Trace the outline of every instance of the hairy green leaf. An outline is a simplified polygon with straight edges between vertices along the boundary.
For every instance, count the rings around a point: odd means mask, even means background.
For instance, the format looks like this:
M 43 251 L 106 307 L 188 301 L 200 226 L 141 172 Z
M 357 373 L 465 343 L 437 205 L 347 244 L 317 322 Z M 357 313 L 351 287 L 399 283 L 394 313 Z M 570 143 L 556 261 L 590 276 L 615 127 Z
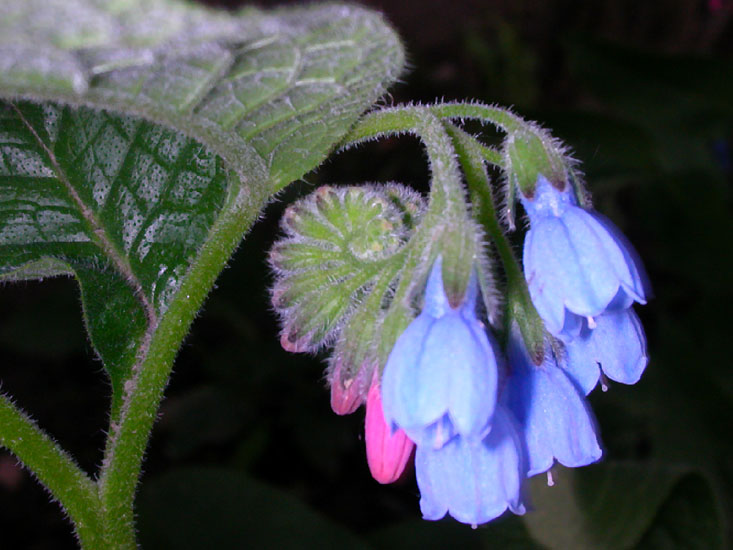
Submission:
M 250 9 L 231 15 L 171 0 L 107 2 L 87 0 L 5 0 L 0 6 L 0 97 L 21 97 L 108 109 L 137 115 L 180 130 L 203 143 L 228 162 L 246 184 L 266 172 L 274 190 L 280 189 L 322 161 L 333 143 L 346 131 L 358 115 L 377 99 L 402 68 L 404 57 L 399 40 L 378 14 L 352 6 L 331 5 L 267 12 Z
M 107 2 L 87 0 L 45 2 L 10 0 L 0 4 L 0 98 L 0 170 L 0 280 L 19 280 L 73 273 L 80 283 L 86 324 L 93 343 L 112 379 L 115 419 L 132 369 L 142 362 L 164 316 L 175 299 L 185 302 L 190 296 L 176 296 L 187 277 L 193 290 L 186 315 L 192 317 L 220 269 L 269 196 L 319 164 L 358 116 L 375 101 L 402 68 L 403 54 L 398 38 L 376 13 L 353 7 L 331 5 L 267 12 L 249 9 L 233 15 L 170 0 Z M 187 327 L 190 317 L 177 322 Z
M 26 104 L 1 104 L 0 110 L 0 279 L 75 273 L 81 286 L 87 327 L 92 340 L 110 374 L 116 395 L 137 355 L 144 333 L 166 310 L 170 300 L 206 238 L 227 196 L 227 171 L 222 160 L 200 144 L 180 134 L 138 119 L 93 110 Z

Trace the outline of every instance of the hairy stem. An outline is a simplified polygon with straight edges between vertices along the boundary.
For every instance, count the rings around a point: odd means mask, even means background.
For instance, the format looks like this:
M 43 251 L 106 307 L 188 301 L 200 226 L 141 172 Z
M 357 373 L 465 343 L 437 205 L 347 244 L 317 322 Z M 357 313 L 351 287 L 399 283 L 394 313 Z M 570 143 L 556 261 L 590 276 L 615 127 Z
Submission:
M 342 150 L 359 143 L 386 136 L 408 133 L 419 137 L 425 146 L 431 170 L 431 188 L 427 212 L 408 245 L 402 272 L 409 273 L 411 277 L 401 277 L 390 306 L 385 317 L 379 353 L 382 362 L 411 318 L 413 290 L 424 283 L 431 265 L 439 253 L 443 255 L 443 273 L 449 276 L 444 282 L 449 299 L 461 300 L 467 286 L 476 252 L 471 230 L 460 170 L 452 142 L 439 118 L 426 106 L 408 106 L 380 110 L 368 114 L 362 118 L 341 143 Z M 441 247 L 444 240 L 451 244 Z
M 477 220 L 492 239 L 502 263 L 507 280 L 507 307 L 509 314 L 506 319 L 516 319 L 528 349 L 536 361 L 544 355 L 544 326 L 532 302 L 522 269 L 509 242 L 501 229 L 491 191 L 490 182 L 484 166 L 484 157 L 479 143 L 471 136 L 451 123 L 445 123 L 446 129 L 452 139 L 470 191 L 474 207 L 473 212 Z
M 60 503 L 72 521 L 80 542 L 84 548 L 92 550 L 108 548 L 101 536 L 99 512 L 99 501 L 96 485 L 79 467 L 67 453 L 63 450 L 5 395 L 0 394 L 0 445 L 10 450 L 38 479 Z
M 435 115 L 442 119 L 473 119 L 491 123 L 503 131 L 508 133 L 525 128 L 527 124 L 522 118 L 501 107 L 491 106 L 479 103 L 457 103 L 442 103 L 431 106 L 430 108 Z
M 151 336 L 148 349 L 133 379 L 133 386 L 123 409 L 115 436 L 109 443 L 99 482 L 100 494 L 109 540 L 114 540 L 117 548 L 135 548 L 134 515 L 133 503 L 143 458 L 161 399 L 169 378 L 175 356 L 194 318 L 224 265 L 253 223 L 268 198 L 268 186 L 264 178 L 257 184 L 251 180 L 245 187 L 232 172 L 230 176 L 230 195 L 221 216 L 212 229 L 210 239 L 205 243 L 165 314 L 161 317 Z

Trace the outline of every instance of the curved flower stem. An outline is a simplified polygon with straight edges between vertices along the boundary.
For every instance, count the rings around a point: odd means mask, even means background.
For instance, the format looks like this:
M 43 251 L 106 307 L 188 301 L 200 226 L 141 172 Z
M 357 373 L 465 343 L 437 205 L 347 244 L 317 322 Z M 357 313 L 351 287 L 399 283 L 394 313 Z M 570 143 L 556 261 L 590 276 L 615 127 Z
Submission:
M 108 548 L 101 536 L 99 512 L 100 505 L 96 485 L 62 449 L 5 395 L 0 394 L 0 445 L 12 451 L 61 504 L 73 523 L 80 542 L 85 549 L 101 549 Z
M 493 109 L 505 116 L 508 127 L 514 127 L 509 121 L 515 119 L 521 121 L 518 117 L 500 109 L 470 104 L 441 104 L 433 106 L 416 106 L 387 108 L 369 113 L 362 118 L 342 140 L 340 147 L 344 150 L 361 143 L 385 137 L 406 134 L 412 134 L 417 135 L 417 126 L 416 113 L 428 111 L 440 118 L 452 119 L 459 118 L 468 118 L 479 119 L 484 121 L 488 120 L 485 115 Z M 502 152 L 477 142 L 485 160 L 499 167 L 503 166 Z M 483 107 L 490 110 L 486 113 L 477 107 Z M 460 113 L 463 107 L 467 108 L 466 113 Z M 497 113 L 497 120 L 503 119 Z M 505 126 L 495 123 L 503 128 Z
M 479 141 L 451 123 L 445 122 L 446 131 L 452 139 L 460 163 L 463 169 L 471 195 L 474 215 L 492 239 L 502 262 L 507 280 L 507 301 L 508 319 L 516 319 L 528 349 L 532 355 L 533 360 L 541 359 L 544 353 L 544 340 L 545 336 L 544 325 L 532 303 L 522 269 L 498 221 L 494 200 L 492 196 L 490 182 L 484 166 L 484 157 Z
M 474 119 L 493 124 L 503 131 L 509 133 L 527 128 L 528 123 L 520 117 L 501 107 L 491 106 L 479 103 L 451 102 L 437 104 L 430 107 L 433 113 L 441 119 Z
M 147 353 L 138 366 L 131 389 L 126 398 L 115 434 L 109 438 L 99 482 L 99 488 L 107 539 L 114 542 L 114 548 L 136 548 L 133 503 L 143 458 L 164 389 L 167 384 L 175 355 L 188 331 L 190 325 L 221 270 L 246 231 L 250 228 L 268 197 L 267 180 L 261 180 L 258 185 L 251 180 L 246 187 L 232 174 L 230 178 L 230 195 L 222 213 L 212 230 L 210 239 L 205 243 L 169 307 L 152 332 Z
M 402 332 L 411 318 L 411 303 L 414 288 L 423 284 L 426 279 L 433 261 L 439 253 L 443 254 L 444 282 L 448 295 L 456 300 L 461 298 L 467 285 L 475 255 L 475 243 L 468 228 L 469 220 L 460 169 L 457 162 L 452 142 L 439 118 L 426 106 L 408 106 L 379 110 L 365 115 L 341 142 L 341 150 L 372 139 L 408 133 L 419 137 L 425 146 L 431 171 L 431 187 L 428 208 L 420 224 L 408 245 L 402 272 L 411 276 L 402 276 L 395 290 L 395 294 L 384 320 L 384 328 L 379 351 L 380 359 L 384 360 L 394 344 L 398 335 Z

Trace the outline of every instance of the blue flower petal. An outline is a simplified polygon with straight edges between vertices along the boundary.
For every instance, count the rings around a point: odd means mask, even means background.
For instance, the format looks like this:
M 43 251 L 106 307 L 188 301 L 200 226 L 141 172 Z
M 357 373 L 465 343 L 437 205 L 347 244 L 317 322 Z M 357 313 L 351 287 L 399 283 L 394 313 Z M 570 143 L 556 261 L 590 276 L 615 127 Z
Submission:
M 580 208 L 567 199 L 572 195 L 569 187 L 564 191 L 559 191 L 540 177 L 534 199 L 523 197 L 523 203 L 530 217 L 530 228 L 525 238 L 523 257 L 525 275 L 533 302 L 551 334 L 565 338 L 574 336 L 572 329 L 577 327 L 577 322 L 569 314 L 585 317 L 595 317 L 607 310 L 628 308 L 634 300 L 645 304 L 647 284 L 638 257 L 629 243 L 611 222 L 597 213 Z
M 420 360 L 425 341 L 429 335 L 430 329 L 436 320 L 428 315 L 421 315 L 412 321 L 398 339 L 390 354 L 383 373 L 382 382 L 382 396 L 385 421 L 394 428 L 418 423 L 413 418 L 419 413 L 416 409 L 417 404 L 413 398 L 414 390 L 420 379 Z
M 422 312 L 434 318 L 438 318 L 442 316 L 451 309 L 448 298 L 445 293 L 442 276 L 442 257 L 439 256 L 434 263 L 427 281 L 424 296 L 424 304 Z
M 412 322 L 398 339 L 387 361 L 382 380 L 382 396 L 385 419 L 390 426 L 402 428 L 415 443 L 439 448 L 456 433 L 468 436 L 479 436 L 487 431 L 495 407 L 498 375 L 494 349 L 482 325 L 475 316 L 476 291 L 468 292 L 466 297 L 472 299 L 474 303 L 465 302 L 455 309 L 449 307 L 437 318 L 431 314 L 442 310 L 442 299 L 427 295 L 437 291 L 430 287 L 425 300 L 431 304 Z M 440 283 L 440 265 L 437 261 L 431 273 L 429 285 L 434 284 L 436 272 Z
M 610 311 L 595 318 L 595 328 L 591 329 L 586 324 L 579 337 L 566 344 L 566 361 L 561 365 L 580 386 L 586 394 L 592 390 L 598 380 L 600 368 L 609 379 L 626 384 L 634 384 L 639 380 L 648 362 L 645 335 L 640 322 L 633 309 L 620 311 Z M 595 372 L 595 379 L 591 384 L 592 377 L 589 372 Z
M 454 438 L 439 450 L 418 446 L 415 462 L 417 479 L 421 494 L 420 506 L 425 519 L 436 520 L 441 518 L 447 513 L 463 523 L 478 525 L 496 518 L 508 509 L 520 515 L 526 511 L 523 502 L 523 480 L 525 475 L 522 444 L 510 415 L 501 408 L 497 408 L 494 418 L 494 426 L 491 432 L 483 441 L 459 436 Z
M 557 365 L 549 346 L 546 352 L 546 358 L 542 365 L 536 366 L 531 362 L 520 336 L 515 336 L 510 344 L 509 357 L 512 371 L 503 397 L 522 427 L 528 459 L 528 475 L 532 476 L 550 469 L 556 460 L 567 467 L 577 467 L 596 462 L 602 455 L 591 410 L 578 388 Z
M 569 243 L 576 255 L 574 260 L 582 274 L 584 284 L 583 292 L 570 292 L 566 295 L 565 304 L 567 309 L 581 316 L 594 316 L 600 314 L 616 296 L 622 284 L 633 282 L 624 256 L 618 245 L 599 223 L 595 221 L 591 213 L 578 207 L 568 208 L 561 220 L 566 227 Z
M 565 308 L 563 294 L 566 269 L 562 262 L 557 260 L 564 258 L 567 254 L 556 255 L 547 243 L 553 241 L 552 236 L 553 232 L 562 227 L 558 219 L 549 218 L 532 226 L 525 236 L 523 255 L 524 271 L 532 300 L 540 315 L 546 323 L 549 330 L 554 334 L 560 332 L 564 326 Z M 565 243 L 563 238 L 559 243 Z
M 626 264 L 629 270 L 632 284 L 625 284 L 624 288 L 628 295 L 638 302 L 642 304 L 646 303 L 646 299 L 652 296 L 651 286 L 641 259 L 631 243 L 612 221 L 599 212 L 593 211 L 592 214 L 596 221 L 602 225 L 608 233 L 615 240 L 624 256 Z

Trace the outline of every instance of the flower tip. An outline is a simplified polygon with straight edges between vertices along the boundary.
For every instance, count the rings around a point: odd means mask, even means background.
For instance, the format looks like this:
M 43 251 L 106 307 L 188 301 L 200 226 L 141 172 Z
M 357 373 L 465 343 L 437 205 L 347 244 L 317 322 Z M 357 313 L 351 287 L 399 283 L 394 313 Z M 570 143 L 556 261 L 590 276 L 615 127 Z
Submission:
M 373 383 L 369 390 L 366 405 L 365 428 L 365 441 L 367 461 L 372 477 L 381 484 L 387 484 L 395 482 L 402 476 L 414 448 L 414 444 L 401 429 L 394 431 L 386 424 L 382 407 L 381 392 L 378 383 Z
M 348 369 L 344 373 L 344 358 L 338 355 L 333 361 L 328 377 L 330 389 L 330 402 L 333 412 L 338 415 L 347 415 L 352 413 L 363 404 L 366 398 L 368 386 L 367 380 L 373 379 L 377 374 L 376 369 L 368 362 L 361 365 L 355 373 L 353 369 Z
M 308 351 L 310 349 L 308 345 L 308 338 L 300 338 L 294 327 L 285 327 L 281 335 L 280 342 L 282 348 L 286 351 L 294 353 L 300 353 Z
M 330 401 L 331 407 L 334 413 L 341 416 L 353 413 L 363 402 L 363 397 L 355 386 L 358 383 L 353 379 L 342 382 L 338 380 L 334 380 L 331 385 L 331 396 Z

